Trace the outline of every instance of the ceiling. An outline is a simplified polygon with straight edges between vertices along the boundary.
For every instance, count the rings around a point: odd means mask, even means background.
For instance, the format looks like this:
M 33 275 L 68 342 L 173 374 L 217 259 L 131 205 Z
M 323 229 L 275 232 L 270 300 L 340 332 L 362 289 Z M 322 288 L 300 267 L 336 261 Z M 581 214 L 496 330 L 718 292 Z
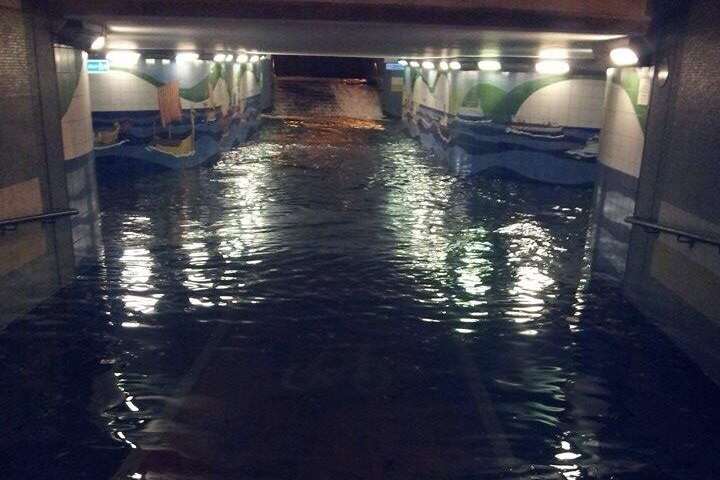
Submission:
M 526 31 L 518 30 L 495 30 L 473 25 L 393 24 L 370 22 L 315 20 L 250 19 L 229 19 L 174 17 L 126 17 L 94 15 L 83 17 L 84 21 L 104 26 L 107 34 L 107 49 L 192 50 L 208 53 L 219 51 L 245 51 L 278 54 L 320 55 L 393 58 L 404 57 L 445 58 L 499 55 L 507 57 L 536 57 L 541 48 L 560 47 L 569 49 L 569 58 L 592 59 L 594 46 L 611 39 L 622 37 L 624 32 L 582 33 Z

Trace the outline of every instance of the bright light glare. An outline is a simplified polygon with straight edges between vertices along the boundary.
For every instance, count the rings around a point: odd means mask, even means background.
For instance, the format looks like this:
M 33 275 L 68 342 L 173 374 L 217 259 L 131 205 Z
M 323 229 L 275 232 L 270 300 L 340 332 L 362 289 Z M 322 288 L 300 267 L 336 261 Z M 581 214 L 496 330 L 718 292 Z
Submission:
M 636 52 L 632 49 L 628 47 L 614 48 L 610 53 L 610 58 L 614 65 L 619 66 L 625 66 L 634 65 L 639 62 L 639 58 Z
M 499 71 L 501 68 L 501 63 L 495 60 L 480 60 L 477 64 L 479 70 L 486 71 Z
M 402 59 L 398 61 L 398 64 L 402 66 L 408 66 L 408 61 L 404 59 Z
M 541 61 L 536 63 L 536 72 L 543 74 L 547 74 L 560 75 L 568 73 L 570 69 L 568 62 L 562 61 L 552 61 Z
M 540 50 L 539 57 L 542 59 L 550 59 L 561 60 L 569 58 L 569 53 L 567 49 L 561 48 L 547 48 Z
M 247 63 L 249 60 L 249 58 L 247 54 L 239 54 L 236 58 L 236 62 L 239 63 Z
M 175 57 L 177 62 L 188 62 L 195 61 L 199 60 L 199 54 L 195 52 L 178 52 Z
M 114 50 L 107 53 L 105 58 L 112 64 L 119 66 L 130 66 L 135 65 L 138 61 L 140 57 L 140 53 L 133 51 L 118 50 Z
M 145 58 L 145 63 L 149 65 L 154 65 L 156 62 L 157 61 L 153 58 L 147 58 L 146 60 Z
M 443 61 L 439 62 L 439 68 L 441 71 L 445 71 L 449 70 L 449 65 L 446 61 Z
M 257 55 L 254 55 L 249 58 L 250 63 L 255 63 L 259 62 L 259 56 Z
M 450 69 L 456 71 L 461 69 L 462 67 L 461 63 L 458 61 L 451 61 L 449 64 Z
M 234 58 L 235 57 L 231 54 L 227 54 L 224 59 L 226 63 L 227 62 L 232 62 Z
M 221 53 L 218 53 L 214 55 L 213 60 L 215 62 L 223 62 L 225 59 L 225 54 Z
M 92 42 L 91 46 L 91 50 L 100 50 L 104 48 L 106 43 L 106 37 L 104 36 L 99 36 Z
M 171 60 L 169 59 L 162 59 L 162 63 L 163 65 L 167 65 L 171 63 Z
M 421 67 L 420 66 L 419 62 L 413 60 L 409 62 L 410 67 L 415 68 Z
M 433 62 L 429 61 L 423 61 L 422 65 L 423 69 L 431 70 L 435 69 L 435 65 Z

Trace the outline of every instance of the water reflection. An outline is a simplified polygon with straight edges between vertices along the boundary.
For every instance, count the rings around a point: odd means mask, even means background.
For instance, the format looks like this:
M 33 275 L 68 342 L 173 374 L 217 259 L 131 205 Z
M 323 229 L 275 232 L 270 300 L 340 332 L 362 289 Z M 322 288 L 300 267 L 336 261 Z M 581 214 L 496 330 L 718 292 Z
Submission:
M 8 478 L 74 478 L 82 471 L 96 479 L 325 478 L 659 478 L 672 467 L 693 479 L 713 470 L 715 460 L 699 453 L 719 446 L 710 426 L 719 419 L 710 404 L 720 399 L 720 392 L 618 298 L 614 289 L 594 286 L 583 262 L 590 192 L 503 180 L 456 178 L 391 123 L 312 120 L 270 121 L 258 142 L 234 150 L 209 168 L 103 183 L 105 255 L 69 289 L 0 336 L 0 358 L 7 372 L 0 381 L 7 394 L 8 432 L 1 446 L 18 458 Z M 41 468 L 27 467 L 38 454 L 49 459 Z M 680 459 L 697 458 L 693 466 Z

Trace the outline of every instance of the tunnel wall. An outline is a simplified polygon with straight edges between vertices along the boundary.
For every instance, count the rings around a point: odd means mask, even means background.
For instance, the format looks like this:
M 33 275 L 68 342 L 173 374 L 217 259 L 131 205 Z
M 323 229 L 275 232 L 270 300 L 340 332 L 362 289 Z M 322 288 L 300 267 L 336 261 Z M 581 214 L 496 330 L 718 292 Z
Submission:
M 204 163 L 245 140 L 259 127 L 261 111 L 270 107 L 273 95 L 266 90 L 272 87 L 268 60 L 263 60 L 257 64 L 220 63 L 208 61 L 162 63 L 158 58 L 155 64 L 147 64 L 142 60 L 135 66 L 124 68 L 109 65 L 111 70 L 90 75 L 90 89 L 95 135 L 95 153 L 98 163 L 136 161 L 172 168 L 190 167 Z M 183 118 L 163 127 L 158 102 L 177 102 L 179 97 Z
M 382 110 L 385 115 L 390 117 L 401 118 L 403 114 L 403 96 L 405 75 L 404 70 L 400 65 L 394 62 L 385 62 L 380 74 L 381 104 Z
M 445 72 L 406 68 L 403 99 L 403 118 L 412 134 L 446 158 L 451 169 L 461 174 L 488 172 L 516 175 L 543 182 L 563 184 L 591 184 L 595 181 L 598 144 L 597 137 L 602 126 L 605 77 L 590 75 L 548 76 L 531 73 L 490 72 L 470 71 Z
M 72 217 L 72 232 L 76 265 L 85 259 L 94 257 L 100 247 L 100 213 L 97 194 L 97 187 L 93 146 L 93 135 L 87 60 L 87 53 L 69 46 L 56 45 L 54 49 L 58 81 L 58 89 L 60 105 L 64 163 L 69 207 L 80 211 L 77 216 Z
M 650 67 L 636 68 L 609 68 L 607 75 L 603 129 L 601 134 L 598 177 L 595 190 L 595 203 L 593 263 L 594 270 L 616 281 L 621 281 L 625 272 L 631 229 L 625 219 L 633 215 L 644 148 L 648 109 L 651 94 L 654 69 Z
M 671 13 L 660 24 L 656 53 L 658 69 L 666 62 L 669 67 L 667 82 L 663 86 L 655 76 L 647 126 L 647 138 L 640 174 L 635 214 L 645 219 L 687 231 L 720 238 L 720 212 L 718 196 L 720 137 L 720 58 L 717 54 L 717 47 L 720 43 L 720 2 L 713 0 L 697 0 L 692 2 L 666 2 Z M 673 235 L 655 234 L 633 227 L 625 281 L 625 292 L 640 309 L 666 329 L 705 369 L 710 376 L 720 383 L 720 252 L 716 246 L 684 243 Z
M 0 150 L 0 219 L 28 216 L 68 208 L 68 200 L 64 167 L 63 140 L 60 121 L 61 117 L 56 69 L 50 33 L 50 23 L 43 12 L 33 10 L 29 3 L 5 0 L 0 3 L 0 41 L 3 47 L 0 51 L 0 88 L 3 93 L 0 98 Z M 69 220 L 65 218 L 52 223 L 31 222 L 19 225 L 14 229 L 0 232 L 0 327 L 52 293 L 67 282 L 73 275 L 72 233 Z

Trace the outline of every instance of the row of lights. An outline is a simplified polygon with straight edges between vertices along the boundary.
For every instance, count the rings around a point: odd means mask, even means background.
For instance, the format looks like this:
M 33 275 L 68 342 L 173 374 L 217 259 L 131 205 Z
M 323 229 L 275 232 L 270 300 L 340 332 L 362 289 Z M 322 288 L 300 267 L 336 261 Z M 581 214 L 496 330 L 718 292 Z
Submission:
M 132 66 L 138 63 L 141 55 L 139 52 L 128 50 L 111 50 L 106 54 L 106 58 L 109 62 L 118 66 Z M 218 53 L 213 57 L 213 61 L 218 63 L 223 62 L 229 63 L 234 62 L 238 64 L 248 63 L 255 64 L 266 57 L 257 55 L 250 55 L 243 53 L 236 56 L 232 54 Z M 175 59 L 178 63 L 196 62 L 201 62 L 200 55 L 196 52 L 181 51 L 176 54 Z M 149 65 L 157 64 L 157 60 L 153 58 L 146 58 L 145 63 Z M 165 58 L 160 60 L 163 65 L 172 63 L 170 59 Z
M 540 52 L 540 59 L 535 65 L 535 69 L 538 73 L 559 75 L 566 74 L 570 71 L 570 64 L 565 60 L 569 56 L 567 50 L 561 49 L 547 49 Z M 422 68 L 428 70 L 433 70 L 437 68 L 441 71 L 446 71 L 450 70 L 455 71 L 462 69 L 462 64 L 456 60 L 450 61 L 442 60 L 436 65 L 434 61 L 426 60 L 423 61 L 402 59 L 397 62 L 403 66 L 408 66 L 412 68 Z M 634 50 L 628 47 L 614 48 L 610 53 L 610 58 L 615 66 L 627 66 L 636 65 L 639 61 L 639 56 Z M 477 68 L 482 71 L 498 71 L 502 70 L 502 65 L 499 60 L 485 59 L 477 62 Z

